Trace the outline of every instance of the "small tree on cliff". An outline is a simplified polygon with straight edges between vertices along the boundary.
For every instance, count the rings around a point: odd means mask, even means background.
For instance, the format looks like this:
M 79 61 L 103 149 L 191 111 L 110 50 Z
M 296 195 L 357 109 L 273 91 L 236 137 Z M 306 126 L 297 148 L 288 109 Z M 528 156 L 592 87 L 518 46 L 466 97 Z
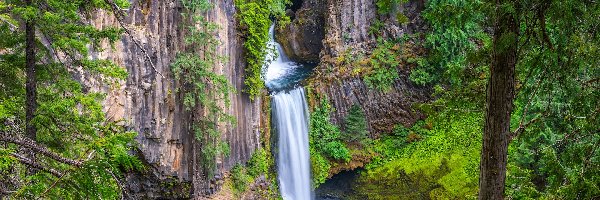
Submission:
M 367 125 L 364 111 L 359 105 L 355 104 L 350 108 L 348 115 L 346 117 L 344 125 L 345 130 L 344 131 L 346 140 L 352 142 L 362 141 L 368 137 Z

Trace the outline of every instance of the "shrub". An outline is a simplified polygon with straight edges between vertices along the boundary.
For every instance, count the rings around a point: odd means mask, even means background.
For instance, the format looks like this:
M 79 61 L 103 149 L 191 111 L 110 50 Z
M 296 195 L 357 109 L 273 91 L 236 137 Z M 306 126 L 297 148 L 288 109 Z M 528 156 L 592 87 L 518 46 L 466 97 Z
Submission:
M 326 99 L 322 99 L 320 107 L 315 108 L 314 112 L 311 114 L 310 119 L 309 143 L 311 148 L 315 148 L 315 150 L 330 158 L 337 160 L 343 160 L 347 162 L 350 160 L 350 153 L 344 144 L 340 141 L 341 137 L 341 132 L 338 127 L 333 124 L 329 121 L 329 115 L 331 111 L 331 107 Z
M 401 64 L 398 58 L 398 54 L 399 46 L 394 42 L 388 40 L 384 40 L 380 38 L 378 42 L 377 48 L 372 53 L 370 61 L 372 68 L 371 72 L 362 78 L 370 88 L 374 88 L 382 91 L 386 91 L 390 90 L 395 80 L 399 78 L 397 67 Z
M 262 174 L 267 174 L 268 172 L 269 165 L 268 161 L 267 152 L 263 149 L 261 148 L 256 151 L 252 156 L 248 162 L 247 167 L 248 165 L 248 174 L 253 177 L 257 177 L 261 175 Z
M 247 174 L 246 169 L 240 164 L 236 164 L 231 170 L 231 180 L 232 178 L 234 192 L 239 193 L 237 194 L 244 192 L 248 186 L 249 183 L 253 181 L 251 176 Z
M 312 186 L 315 188 L 319 185 L 325 182 L 329 174 L 329 171 L 331 167 L 330 161 L 328 160 L 324 157 L 318 152 L 312 148 L 310 150 L 311 165 L 312 177 Z

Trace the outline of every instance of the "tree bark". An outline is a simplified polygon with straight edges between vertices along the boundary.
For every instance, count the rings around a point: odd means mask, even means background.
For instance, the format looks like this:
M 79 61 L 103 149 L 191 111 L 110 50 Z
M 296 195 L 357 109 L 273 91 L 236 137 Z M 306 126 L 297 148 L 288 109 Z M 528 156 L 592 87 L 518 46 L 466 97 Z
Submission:
M 486 114 L 484 127 L 483 142 L 480 167 L 479 196 L 479 200 L 499 200 L 504 198 L 504 190 L 506 174 L 507 154 L 510 131 L 510 125 L 511 113 L 513 109 L 513 102 L 515 86 L 514 76 L 517 59 L 517 49 L 518 27 L 514 13 L 509 13 L 503 5 L 510 4 L 514 6 L 514 2 L 505 0 L 496 0 L 496 13 L 492 57 L 492 62 L 490 68 L 490 76 L 487 88 Z
M 25 25 L 26 37 L 26 58 L 26 99 L 26 136 L 33 140 L 36 140 L 36 128 L 32 123 L 32 119 L 34 118 L 37 107 L 37 85 L 35 69 L 35 25 L 34 21 L 30 19 L 26 21 Z M 28 6 L 32 6 L 31 0 L 26 0 L 25 2 Z

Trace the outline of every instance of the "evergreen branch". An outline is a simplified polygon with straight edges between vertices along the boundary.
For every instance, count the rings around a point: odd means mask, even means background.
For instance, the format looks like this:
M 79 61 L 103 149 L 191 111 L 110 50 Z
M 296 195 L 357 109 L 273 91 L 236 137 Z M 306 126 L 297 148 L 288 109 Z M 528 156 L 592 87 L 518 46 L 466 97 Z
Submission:
M 121 197 L 121 199 L 127 199 L 124 197 L 131 198 L 127 192 L 127 190 L 112 171 L 108 169 L 104 170 L 109 173 L 113 178 L 117 184 L 120 188 L 122 192 Z
M 17 31 L 18 27 L 14 24 L 13 24 L 8 20 L 4 18 L 0 15 L 0 21 L 4 22 L 5 23 L 9 26 L 10 31 L 15 32 L 13 31 Z
M 517 136 L 523 132 L 525 128 L 529 126 L 530 124 L 534 123 L 539 120 L 542 116 L 538 117 L 535 118 L 526 123 L 524 123 L 524 121 L 528 112 L 529 108 L 529 106 L 533 100 L 533 99 L 536 95 L 538 91 L 541 86 L 541 83 L 547 71 L 545 68 L 541 75 L 540 79 L 538 79 L 538 80 L 534 89 L 534 90 L 531 95 L 528 99 L 527 103 L 526 103 L 519 123 L 519 127 L 509 135 L 509 141 L 510 141 Z M 546 113 L 542 114 L 545 115 L 545 114 Z
M 21 137 L 15 136 L 17 137 L 12 137 L 7 134 L 3 132 L 0 132 L 1 133 L 0 137 L 0 141 L 8 142 L 11 143 L 19 145 L 30 149 L 38 153 L 42 154 L 59 162 L 73 166 L 78 167 L 79 167 L 84 163 L 81 161 L 79 161 L 63 157 L 62 156 L 58 154 L 53 152 L 45 147 L 39 145 L 34 141 L 28 138 Z
M 62 177 L 63 175 L 64 174 L 55 169 L 42 166 L 42 165 L 31 160 L 22 155 L 14 153 L 9 154 L 16 158 L 19 162 L 34 168 L 44 171 L 48 172 L 53 175 L 57 177 Z

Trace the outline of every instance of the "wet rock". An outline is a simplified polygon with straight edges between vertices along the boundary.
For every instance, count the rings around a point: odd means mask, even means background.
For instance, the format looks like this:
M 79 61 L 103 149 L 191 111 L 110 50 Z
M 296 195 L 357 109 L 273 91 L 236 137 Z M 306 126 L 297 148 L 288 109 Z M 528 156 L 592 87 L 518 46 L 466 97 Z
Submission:
M 325 17 L 325 0 L 305 0 L 302 4 L 301 8 L 294 12 L 292 9 L 286 10 L 292 21 L 286 28 L 277 29 L 276 40 L 281 44 L 286 55 L 291 59 L 298 62 L 311 62 L 315 63 L 319 61 L 319 54 L 323 46 L 322 41 L 324 39 L 325 29 L 325 25 L 324 21 Z

